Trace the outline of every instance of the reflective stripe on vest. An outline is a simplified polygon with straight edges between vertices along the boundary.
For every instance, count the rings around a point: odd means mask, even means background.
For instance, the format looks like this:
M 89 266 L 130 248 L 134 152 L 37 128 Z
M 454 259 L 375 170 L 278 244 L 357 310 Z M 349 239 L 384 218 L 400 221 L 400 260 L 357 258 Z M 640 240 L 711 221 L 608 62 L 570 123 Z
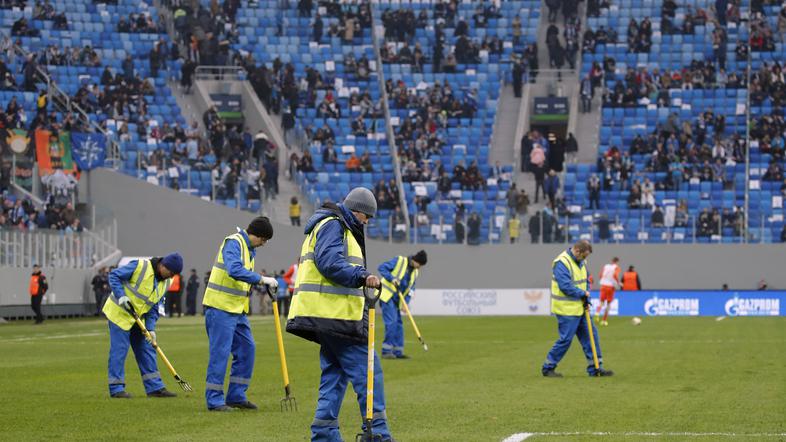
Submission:
M 223 240 L 214 264 L 207 284 L 203 301 L 203 305 L 213 307 L 233 314 L 248 313 L 249 309 L 249 291 L 252 284 L 237 280 L 231 277 L 223 260 L 223 250 L 229 240 L 237 241 L 240 247 L 243 267 L 253 272 L 254 264 L 247 242 L 240 232 L 228 236 Z
M 409 258 L 403 256 L 399 256 L 392 272 L 391 273 L 394 279 L 400 280 L 399 287 L 401 287 L 407 269 L 409 265 Z M 398 293 L 398 289 L 392 282 L 384 278 L 382 280 L 382 293 L 379 300 L 383 302 L 387 302 Z M 418 270 L 413 268 L 409 276 L 407 283 L 407 289 L 400 294 L 405 297 L 409 294 L 412 286 L 418 275 Z
M 152 267 L 152 262 L 148 259 L 140 259 L 129 281 L 123 281 L 124 295 L 128 297 L 134 309 L 140 317 L 145 314 L 158 303 L 168 290 L 168 280 L 160 281 L 156 284 L 155 277 L 155 272 Z M 115 294 L 111 293 L 102 310 L 108 319 L 124 330 L 130 330 L 135 322 L 134 318 L 119 305 Z
M 551 289 L 551 312 L 557 315 L 570 316 L 581 316 L 584 311 L 582 299 L 568 296 L 560 290 L 559 285 L 554 277 L 552 272 Z M 584 291 L 586 290 L 586 284 L 588 279 L 586 262 L 579 264 L 569 255 L 567 251 L 564 251 L 552 261 L 552 271 L 555 265 L 561 262 L 570 272 L 572 284 Z
M 362 288 L 347 287 L 336 284 L 326 277 L 322 275 L 316 265 L 314 252 L 316 244 L 317 233 L 328 222 L 339 219 L 333 216 L 321 220 L 306 237 L 302 246 L 289 317 L 290 321 L 298 317 L 309 317 L 333 320 L 352 321 L 362 321 L 365 303 Z M 364 261 L 360 246 L 352 234 L 344 227 L 344 255 L 350 265 L 355 266 L 363 265 Z

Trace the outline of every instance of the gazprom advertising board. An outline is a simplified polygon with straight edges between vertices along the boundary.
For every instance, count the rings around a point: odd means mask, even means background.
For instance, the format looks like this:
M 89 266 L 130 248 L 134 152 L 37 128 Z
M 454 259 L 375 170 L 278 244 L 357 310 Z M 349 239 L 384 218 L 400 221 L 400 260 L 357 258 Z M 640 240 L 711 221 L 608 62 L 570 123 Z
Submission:
M 786 291 L 649 291 L 625 292 L 617 291 L 609 314 L 626 316 L 786 316 Z M 548 289 L 421 289 L 417 291 L 410 304 L 413 314 L 426 315 L 464 315 L 468 316 L 499 315 L 550 315 L 550 294 Z M 593 306 L 597 306 L 599 301 L 597 292 L 592 292 Z

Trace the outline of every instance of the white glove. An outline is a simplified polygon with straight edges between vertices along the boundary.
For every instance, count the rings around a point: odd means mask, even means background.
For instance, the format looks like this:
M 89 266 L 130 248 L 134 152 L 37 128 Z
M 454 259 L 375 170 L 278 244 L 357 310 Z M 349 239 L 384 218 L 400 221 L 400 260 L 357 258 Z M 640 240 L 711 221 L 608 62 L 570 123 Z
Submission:
M 152 344 L 155 341 L 157 341 L 157 336 L 155 331 L 148 331 L 150 337 L 148 339 L 147 335 L 145 338 L 147 342 Z
M 128 296 L 123 296 L 118 299 L 118 304 L 126 310 L 130 310 L 131 309 L 131 305 L 130 300 Z
M 275 290 L 277 290 L 278 286 L 278 282 L 275 278 L 263 276 L 261 282 Z

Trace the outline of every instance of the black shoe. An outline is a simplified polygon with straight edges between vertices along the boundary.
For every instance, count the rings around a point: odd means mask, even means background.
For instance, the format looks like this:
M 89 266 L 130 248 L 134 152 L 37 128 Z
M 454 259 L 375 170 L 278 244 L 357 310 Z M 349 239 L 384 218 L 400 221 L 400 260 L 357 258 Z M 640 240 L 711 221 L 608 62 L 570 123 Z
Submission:
M 545 377 L 549 377 L 560 378 L 564 376 L 562 374 L 557 372 L 553 369 L 548 369 L 550 370 L 543 370 L 541 374 Z
M 165 388 L 152 392 L 146 394 L 149 397 L 165 398 L 174 397 L 178 396 L 176 394 L 169 391 Z
M 605 370 L 602 368 L 601 368 L 595 372 L 595 376 L 602 377 L 614 376 L 614 372 L 611 370 Z
M 113 394 L 111 394 L 111 398 L 130 399 L 132 396 L 128 393 L 125 391 L 121 391 Z
M 403 354 L 399 355 L 396 355 L 396 359 L 411 359 L 410 356 Z
M 258 406 L 255 404 L 247 400 L 243 402 L 229 403 L 226 404 L 226 405 L 233 408 L 251 410 L 257 410 Z
M 235 410 L 235 409 L 226 405 L 222 405 L 217 407 L 212 408 L 208 408 L 208 411 L 221 412 L 230 412 Z

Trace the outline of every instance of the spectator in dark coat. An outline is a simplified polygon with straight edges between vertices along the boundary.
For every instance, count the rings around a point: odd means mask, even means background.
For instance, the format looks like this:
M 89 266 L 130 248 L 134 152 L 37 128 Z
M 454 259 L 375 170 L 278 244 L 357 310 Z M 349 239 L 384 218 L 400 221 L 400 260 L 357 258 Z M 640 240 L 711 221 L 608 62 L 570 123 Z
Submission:
M 541 211 L 536 211 L 530 218 L 528 226 L 528 230 L 531 237 L 531 242 L 534 244 L 539 242 L 541 231 Z
M 96 303 L 96 312 L 95 316 L 99 316 L 100 312 L 103 307 L 104 302 L 110 291 L 108 280 L 108 270 L 106 267 L 102 267 L 94 277 L 91 282 L 92 288 L 93 289 Z
M 545 181 L 544 185 L 545 191 L 548 197 L 551 204 L 554 205 L 557 193 L 559 189 L 560 183 L 559 179 L 554 170 L 550 170 L 548 176 Z
M 480 242 L 480 236 L 481 220 L 479 215 L 474 211 L 470 216 L 467 222 L 468 230 L 467 238 L 470 245 L 478 245 Z
M 199 284 L 198 277 L 196 269 L 192 269 L 186 286 L 186 315 L 190 316 L 194 316 L 196 313 L 196 303 L 197 293 L 199 288 Z

